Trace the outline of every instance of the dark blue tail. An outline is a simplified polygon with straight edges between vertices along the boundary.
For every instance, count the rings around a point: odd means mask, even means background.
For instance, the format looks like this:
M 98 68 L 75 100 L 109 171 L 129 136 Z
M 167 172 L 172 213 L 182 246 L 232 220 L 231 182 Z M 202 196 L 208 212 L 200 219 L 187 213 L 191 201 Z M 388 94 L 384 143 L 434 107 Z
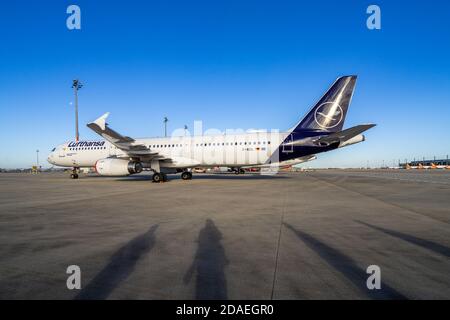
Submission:
M 336 132 L 341 131 L 353 93 L 355 87 L 357 76 L 344 76 L 339 78 L 338 78 L 326 93 L 297 125 L 293 128 L 292 132 L 298 132 L 307 130 L 331 132 Z

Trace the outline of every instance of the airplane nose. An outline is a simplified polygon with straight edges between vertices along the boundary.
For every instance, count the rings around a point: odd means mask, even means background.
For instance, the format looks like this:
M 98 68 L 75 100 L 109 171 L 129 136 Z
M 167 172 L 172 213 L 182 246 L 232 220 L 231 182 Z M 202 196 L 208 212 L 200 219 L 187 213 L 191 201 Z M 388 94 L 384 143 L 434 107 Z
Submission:
M 50 164 L 54 164 L 53 158 L 53 154 L 52 153 L 48 155 L 47 160 Z

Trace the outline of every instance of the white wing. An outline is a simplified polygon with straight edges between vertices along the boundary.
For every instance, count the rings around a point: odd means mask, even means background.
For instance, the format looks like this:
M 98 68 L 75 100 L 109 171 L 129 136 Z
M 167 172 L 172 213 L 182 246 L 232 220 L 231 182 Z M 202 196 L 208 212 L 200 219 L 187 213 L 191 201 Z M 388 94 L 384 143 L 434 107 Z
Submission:
M 106 120 L 109 115 L 109 111 L 94 121 L 87 124 L 88 127 L 121 150 L 125 151 L 128 155 L 133 156 L 149 158 L 160 158 L 165 160 L 168 159 L 162 156 L 157 152 L 151 150 L 150 148 L 143 144 L 138 142 L 134 139 L 130 137 L 121 135 L 107 126 Z

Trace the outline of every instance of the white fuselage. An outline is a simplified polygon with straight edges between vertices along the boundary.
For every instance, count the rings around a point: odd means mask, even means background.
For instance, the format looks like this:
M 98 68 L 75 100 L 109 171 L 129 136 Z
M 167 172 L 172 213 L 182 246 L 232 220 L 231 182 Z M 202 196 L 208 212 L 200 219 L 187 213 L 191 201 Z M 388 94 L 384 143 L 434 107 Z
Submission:
M 165 138 L 150 138 L 136 139 L 136 144 L 143 144 L 162 157 L 160 167 L 173 168 L 204 167 L 221 166 L 238 167 L 265 164 L 274 153 L 289 133 L 256 132 L 254 133 L 213 135 L 169 137 Z M 109 158 L 133 158 L 125 152 L 107 141 L 81 141 L 77 142 L 68 142 L 59 146 L 49 155 L 48 160 L 52 164 L 65 167 L 93 167 L 98 160 Z

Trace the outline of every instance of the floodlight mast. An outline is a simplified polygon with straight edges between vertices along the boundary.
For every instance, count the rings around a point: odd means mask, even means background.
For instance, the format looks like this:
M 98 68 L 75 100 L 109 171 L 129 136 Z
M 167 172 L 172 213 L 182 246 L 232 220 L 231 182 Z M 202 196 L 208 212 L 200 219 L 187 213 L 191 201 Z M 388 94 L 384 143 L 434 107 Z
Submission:
M 77 142 L 79 141 L 79 137 L 78 120 L 78 90 L 82 88 L 83 86 L 78 79 L 74 79 L 73 82 L 72 88 L 74 88 L 75 104 L 75 138 Z
M 169 121 L 167 117 L 164 117 L 164 122 L 163 120 L 164 124 L 164 136 L 167 137 L 167 122 Z

